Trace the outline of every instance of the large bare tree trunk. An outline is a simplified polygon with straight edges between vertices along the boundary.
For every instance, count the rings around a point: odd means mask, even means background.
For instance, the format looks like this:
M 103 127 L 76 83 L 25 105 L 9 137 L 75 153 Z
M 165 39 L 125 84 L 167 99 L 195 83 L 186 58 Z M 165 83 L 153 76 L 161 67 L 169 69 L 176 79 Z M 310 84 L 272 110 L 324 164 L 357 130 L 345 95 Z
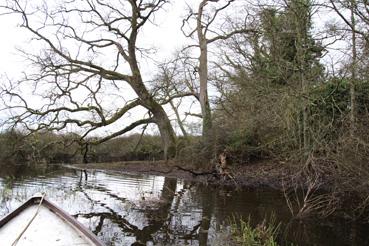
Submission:
M 203 124 L 202 129 L 202 134 L 205 144 L 209 144 L 211 135 L 212 123 L 211 111 L 210 106 L 208 95 L 208 48 L 207 50 L 208 41 L 206 37 L 206 30 L 204 30 L 203 22 L 202 17 L 203 19 L 203 14 L 204 8 L 208 1 L 204 0 L 199 4 L 198 14 L 196 22 L 196 27 L 198 42 L 200 48 L 199 67 L 199 77 L 200 83 L 199 100 L 201 108 Z
M 212 118 L 210 105 L 208 95 L 208 58 L 207 41 L 203 35 L 201 30 L 198 29 L 198 37 L 200 45 L 199 71 L 200 88 L 199 99 L 200 104 L 201 108 L 203 123 L 202 130 L 202 134 L 206 143 L 210 141 L 212 125 Z M 201 23 L 198 24 L 201 25 Z
M 162 106 L 158 103 L 148 91 L 144 85 L 136 62 L 131 67 L 132 71 L 134 71 L 135 77 L 133 84 L 132 82 L 132 87 L 139 96 L 140 94 L 140 98 L 143 103 L 141 104 L 145 107 L 153 114 L 153 118 L 154 122 L 158 126 L 162 141 L 164 154 L 164 159 L 166 160 L 174 156 L 176 145 L 176 138 L 175 133 L 168 117 Z
M 154 120 L 158 126 L 162 141 L 163 144 L 164 158 L 166 160 L 173 157 L 176 151 L 176 139 L 175 134 L 169 119 L 168 118 L 165 112 L 161 106 L 162 105 L 156 104 L 152 110 L 152 111 L 154 115 Z
M 158 127 L 160 132 L 163 145 L 164 157 L 165 161 L 166 160 L 171 157 L 175 151 L 175 133 L 168 117 L 162 106 L 158 103 L 148 91 L 144 83 L 142 78 L 140 69 L 138 65 L 139 64 L 136 55 L 136 41 L 138 33 L 138 27 L 137 20 L 139 17 L 139 12 L 136 5 L 132 4 L 132 10 L 133 14 L 132 23 L 132 31 L 130 35 L 130 41 L 128 45 L 129 61 L 130 67 L 133 75 L 133 79 L 131 82 L 132 87 L 140 98 L 146 108 L 153 114 L 153 118 Z

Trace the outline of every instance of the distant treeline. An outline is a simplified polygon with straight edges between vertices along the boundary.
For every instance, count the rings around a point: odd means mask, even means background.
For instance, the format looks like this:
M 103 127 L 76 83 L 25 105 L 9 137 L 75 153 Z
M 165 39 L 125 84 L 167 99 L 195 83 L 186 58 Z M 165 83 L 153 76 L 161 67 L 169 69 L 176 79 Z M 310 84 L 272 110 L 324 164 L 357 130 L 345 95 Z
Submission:
M 0 159 L 2 163 L 81 163 L 85 154 L 86 149 L 85 145 L 81 146 L 78 141 L 79 137 L 77 134 L 57 134 L 49 132 L 41 132 L 27 136 L 19 131 L 10 130 L 0 134 Z M 119 161 L 142 160 L 158 160 L 163 156 L 160 136 L 154 136 L 148 135 L 142 136 L 138 133 L 130 136 L 117 138 L 101 144 L 88 146 L 86 156 L 88 162 L 106 162 Z

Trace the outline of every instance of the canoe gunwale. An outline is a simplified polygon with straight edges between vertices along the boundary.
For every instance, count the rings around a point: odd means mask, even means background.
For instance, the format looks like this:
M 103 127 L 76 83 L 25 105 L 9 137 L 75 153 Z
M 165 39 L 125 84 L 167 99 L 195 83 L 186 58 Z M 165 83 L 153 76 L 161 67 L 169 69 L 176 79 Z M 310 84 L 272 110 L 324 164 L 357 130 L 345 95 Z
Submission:
M 81 232 L 84 236 L 93 242 L 95 246 L 104 246 L 104 244 L 99 240 L 95 234 L 94 234 L 74 218 L 66 212 L 45 198 L 43 198 L 42 205 L 49 209 L 52 212 L 57 216 L 62 219 L 67 223 L 71 225 L 77 230 Z M 7 223 L 18 215 L 24 210 L 30 206 L 40 204 L 40 202 L 42 198 L 41 196 L 34 196 L 28 200 L 12 212 L 7 215 L 0 220 L 0 229 Z

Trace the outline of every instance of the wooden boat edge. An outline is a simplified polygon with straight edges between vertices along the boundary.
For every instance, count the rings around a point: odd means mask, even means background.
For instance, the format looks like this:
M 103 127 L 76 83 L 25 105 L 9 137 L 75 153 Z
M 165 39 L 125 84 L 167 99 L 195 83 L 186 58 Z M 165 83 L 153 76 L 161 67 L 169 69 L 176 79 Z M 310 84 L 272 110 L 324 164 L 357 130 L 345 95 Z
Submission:
M 97 246 L 104 246 L 104 244 L 99 240 L 95 234 L 94 234 L 83 225 L 65 211 L 46 199 L 47 198 L 43 198 L 42 205 L 46 207 L 55 214 L 59 217 L 66 221 L 66 223 L 68 223 L 72 225 Z M 12 212 L 7 215 L 0 220 L 0 229 L 7 223 L 18 215 L 29 206 L 39 204 L 42 198 L 41 196 L 36 196 L 32 197 Z

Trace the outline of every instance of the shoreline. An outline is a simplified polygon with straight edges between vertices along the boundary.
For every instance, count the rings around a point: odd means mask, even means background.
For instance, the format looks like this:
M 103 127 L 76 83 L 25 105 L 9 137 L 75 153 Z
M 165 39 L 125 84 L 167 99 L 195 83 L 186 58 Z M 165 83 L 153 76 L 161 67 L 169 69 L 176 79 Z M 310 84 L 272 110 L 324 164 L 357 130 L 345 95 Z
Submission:
M 218 177 L 207 170 L 201 171 L 197 170 L 192 167 L 180 167 L 176 165 L 174 161 L 132 161 L 122 162 L 100 163 L 77 164 L 67 165 L 63 165 L 72 168 L 83 169 L 90 170 L 117 171 L 133 173 L 148 174 L 182 179 L 190 181 L 199 182 L 218 185 L 233 186 L 237 188 L 247 189 L 260 188 L 270 188 L 278 190 L 283 190 L 286 178 L 291 177 L 292 169 L 289 165 L 277 161 L 267 160 L 243 165 L 229 166 L 231 177 Z

